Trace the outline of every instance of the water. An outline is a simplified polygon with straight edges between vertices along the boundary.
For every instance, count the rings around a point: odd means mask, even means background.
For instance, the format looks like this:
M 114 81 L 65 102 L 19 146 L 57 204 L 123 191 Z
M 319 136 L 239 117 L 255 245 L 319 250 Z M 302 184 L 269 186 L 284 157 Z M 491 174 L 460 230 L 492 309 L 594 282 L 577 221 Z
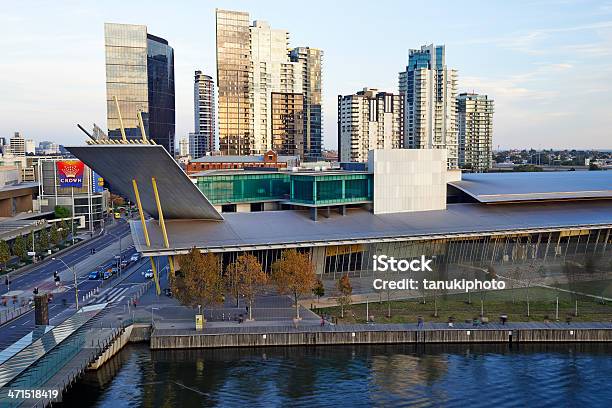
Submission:
M 168 351 L 150 351 L 146 345 L 130 346 L 98 372 L 89 373 L 64 397 L 66 407 L 163 407 L 232 406 L 255 407 L 263 406 L 336 407 L 398 406 L 439 407 L 563 407 L 567 406 L 608 407 L 612 405 L 612 389 L 610 381 L 612 370 L 612 346 L 605 344 L 542 345 L 513 346 L 503 345 L 430 345 L 346 346 Z

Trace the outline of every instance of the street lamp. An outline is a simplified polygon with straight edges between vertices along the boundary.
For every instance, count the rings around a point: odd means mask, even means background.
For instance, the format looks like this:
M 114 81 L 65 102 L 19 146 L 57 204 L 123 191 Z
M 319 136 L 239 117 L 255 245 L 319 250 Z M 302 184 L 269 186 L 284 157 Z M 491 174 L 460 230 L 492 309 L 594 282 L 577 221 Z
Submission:
M 61 262 L 70 270 L 71 270 L 74 276 L 75 292 L 75 299 L 76 308 L 77 312 L 79 308 L 78 293 L 78 285 L 76 271 L 60 258 L 51 257 L 53 261 L 57 260 Z

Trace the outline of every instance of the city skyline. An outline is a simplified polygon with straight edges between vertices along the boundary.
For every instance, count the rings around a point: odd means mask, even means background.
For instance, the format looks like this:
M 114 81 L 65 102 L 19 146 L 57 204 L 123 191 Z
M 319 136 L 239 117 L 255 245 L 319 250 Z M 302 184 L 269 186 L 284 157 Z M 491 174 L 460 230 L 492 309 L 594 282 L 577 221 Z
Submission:
M 612 103 L 608 87 L 612 53 L 612 2 L 566 2 L 530 1 L 519 6 L 500 3 L 472 2 L 469 7 L 447 3 L 442 9 L 410 8 L 402 4 L 383 8 L 365 2 L 347 11 L 342 5 L 319 3 L 303 11 L 303 18 L 296 18 L 290 4 L 271 2 L 264 5 L 245 2 L 226 2 L 195 6 L 199 12 L 193 14 L 188 6 L 166 17 L 163 3 L 153 3 L 146 11 L 124 3 L 121 15 L 112 4 L 73 7 L 69 4 L 49 6 L 41 2 L 36 6 L 10 4 L 0 16 L 0 22 L 7 31 L 15 33 L 29 26 L 28 32 L 16 38 L 7 35 L 1 40 L 6 59 L 0 69 L 5 98 L 0 107 L 0 136 L 9 137 L 16 131 L 36 140 L 54 140 L 61 144 L 81 144 L 84 135 L 75 127 L 77 122 L 91 128 L 92 121 L 105 128 L 104 21 L 147 25 L 150 31 L 168 40 L 176 51 L 176 139 L 187 136 L 193 126 L 193 72 L 196 68 L 214 75 L 215 59 L 214 7 L 249 12 L 251 19 L 268 21 L 272 27 L 291 31 L 291 45 L 307 44 L 324 51 L 323 81 L 323 142 L 326 149 L 336 149 L 337 95 L 351 93 L 366 86 L 397 93 L 397 73 L 408 63 L 408 51 L 429 44 L 445 44 L 447 65 L 458 70 L 458 93 L 475 92 L 489 95 L 496 103 L 494 148 L 611 148 L 607 131 L 612 123 L 607 114 Z M 368 17 L 378 36 L 371 36 L 370 29 L 341 36 L 346 20 L 363 21 Z M 406 12 L 423 16 L 405 23 Z M 50 46 L 41 46 L 49 36 L 55 39 Z M 312 21 L 326 30 L 312 29 Z M 63 16 L 59 19 L 48 19 L 49 15 Z M 585 76 L 586 66 L 592 71 Z M 379 44 L 382 35 L 386 44 Z M 46 84 L 41 93 L 40 83 Z

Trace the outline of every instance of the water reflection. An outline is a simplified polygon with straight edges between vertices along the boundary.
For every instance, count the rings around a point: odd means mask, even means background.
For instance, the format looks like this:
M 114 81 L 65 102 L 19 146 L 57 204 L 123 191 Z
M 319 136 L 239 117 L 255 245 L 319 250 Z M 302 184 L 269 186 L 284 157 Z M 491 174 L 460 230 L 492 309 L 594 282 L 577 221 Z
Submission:
M 612 395 L 606 376 L 612 368 L 612 350 L 605 344 L 546 345 L 540 344 L 510 348 L 506 345 L 432 345 L 427 347 L 410 345 L 348 346 L 327 347 L 151 351 L 144 345 L 128 347 L 100 371 L 89 373 L 65 396 L 64 406 L 132 407 L 253 406 L 447 406 L 453 407 L 572 406 L 585 404 L 589 406 L 606 406 Z

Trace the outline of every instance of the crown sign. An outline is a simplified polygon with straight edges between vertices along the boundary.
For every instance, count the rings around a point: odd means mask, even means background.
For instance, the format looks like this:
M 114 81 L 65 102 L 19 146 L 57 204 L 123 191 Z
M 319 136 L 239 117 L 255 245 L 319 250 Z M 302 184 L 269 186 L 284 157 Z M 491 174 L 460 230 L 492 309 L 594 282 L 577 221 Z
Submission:
M 64 174 L 69 178 L 73 178 L 76 177 L 76 176 L 80 169 L 79 170 L 79 166 L 75 165 L 65 165 L 63 169 Z

